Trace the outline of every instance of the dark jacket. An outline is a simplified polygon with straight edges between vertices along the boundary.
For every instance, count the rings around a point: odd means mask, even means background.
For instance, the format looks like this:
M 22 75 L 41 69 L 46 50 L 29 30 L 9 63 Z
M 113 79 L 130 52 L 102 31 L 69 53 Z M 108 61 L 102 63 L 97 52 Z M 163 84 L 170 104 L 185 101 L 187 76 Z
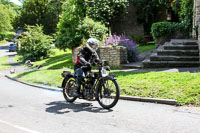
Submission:
M 86 64 L 90 63 L 91 65 L 95 65 L 96 62 L 99 62 L 99 57 L 97 53 L 96 52 L 92 52 L 88 49 L 90 48 L 84 47 L 83 47 L 77 55 L 77 57 L 74 68 L 76 71 L 76 69 L 81 67 L 82 66 L 86 66 Z

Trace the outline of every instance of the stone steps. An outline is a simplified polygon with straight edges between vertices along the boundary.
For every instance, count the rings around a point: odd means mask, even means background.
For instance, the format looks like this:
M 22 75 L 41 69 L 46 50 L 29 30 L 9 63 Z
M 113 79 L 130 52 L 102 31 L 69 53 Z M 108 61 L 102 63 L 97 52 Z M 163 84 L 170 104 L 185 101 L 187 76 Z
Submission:
M 172 45 L 189 45 L 187 46 L 194 45 L 198 45 L 198 43 L 196 42 L 182 42 L 184 43 L 178 42 L 171 42 Z
M 169 44 L 171 45 L 165 45 L 164 48 L 166 50 L 197 50 L 198 49 L 198 45 L 173 45 Z
M 144 60 L 143 63 L 144 68 L 157 68 L 176 67 L 199 67 L 199 49 L 198 42 L 197 40 L 193 40 L 183 39 L 181 40 L 177 39 L 173 39 L 169 42 L 166 42 L 163 46 L 159 46 L 159 48 L 157 48 L 156 52 L 151 55 L 149 59 Z
M 188 39 L 171 39 L 170 44 L 175 45 L 198 45 L 198 40 Z
M 153 61 L 199 61 L 199 56 L 161 56 L 156 54 L 151 56 L 150 55 L 150 60 Z
M 143 63 L 143 67 L 146 68 L 161 68 L 176 67 L 199 67 L 199 61 L 155 61 L 145 60 Z
M 199 51 L 197 50 L 158 50 L 157 53 L 159 55 L 163 55 L 168 56 L 166 55 L 173 56 L 198 56 L 199 55 Z

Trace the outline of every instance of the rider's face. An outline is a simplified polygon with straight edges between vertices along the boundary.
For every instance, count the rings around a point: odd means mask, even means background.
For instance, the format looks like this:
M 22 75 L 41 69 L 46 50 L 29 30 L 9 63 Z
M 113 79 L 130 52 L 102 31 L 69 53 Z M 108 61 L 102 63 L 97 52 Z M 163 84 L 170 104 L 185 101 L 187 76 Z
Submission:
M 96 49 L 96 45 L 92 45 L 90 46 L 94 49 Z

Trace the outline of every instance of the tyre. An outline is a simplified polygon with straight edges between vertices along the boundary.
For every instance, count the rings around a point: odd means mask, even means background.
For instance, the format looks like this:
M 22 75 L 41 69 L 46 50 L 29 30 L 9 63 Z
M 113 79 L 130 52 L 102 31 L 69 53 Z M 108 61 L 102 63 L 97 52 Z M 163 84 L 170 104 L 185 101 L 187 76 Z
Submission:
M 77 98 L 73 97 L 74 88 L 76 87 L 76 83 L 74 78 L 69 78 L 69 79 L 65 81 L 63 91 L 63 95 L 66 101 L 71 103 L 75 101 Z
M 104 86 L 102 81 L 98 89 L 97 95 L 97 99 L 99 103 L 103 108 L 108 109 L 109 109 L 115 106 L 117 103 L 119 99 L 120 93 L 120 89 L 118 84 L 116 80 L 109 78 L 108 78 L 104 80 Z

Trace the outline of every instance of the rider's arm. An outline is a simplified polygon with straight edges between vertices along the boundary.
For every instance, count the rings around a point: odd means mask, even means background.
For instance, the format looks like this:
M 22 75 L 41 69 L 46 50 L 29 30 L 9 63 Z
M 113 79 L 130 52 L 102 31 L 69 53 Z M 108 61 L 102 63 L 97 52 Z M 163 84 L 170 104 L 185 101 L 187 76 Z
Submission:
M 101 65 L 102 63 L 102 62 L 99 58 L 98 54 L 95 52 L 93 53 L 94 63 L 95 61 L 94 65 Z
M 77 56 L 79 60 L 82 65 L 87 65 L 89 62 L 86 61 L 84 57 L 85 53 L 84 49 L 81 49 L 81 50 L 78 55 L 79 56 Z

